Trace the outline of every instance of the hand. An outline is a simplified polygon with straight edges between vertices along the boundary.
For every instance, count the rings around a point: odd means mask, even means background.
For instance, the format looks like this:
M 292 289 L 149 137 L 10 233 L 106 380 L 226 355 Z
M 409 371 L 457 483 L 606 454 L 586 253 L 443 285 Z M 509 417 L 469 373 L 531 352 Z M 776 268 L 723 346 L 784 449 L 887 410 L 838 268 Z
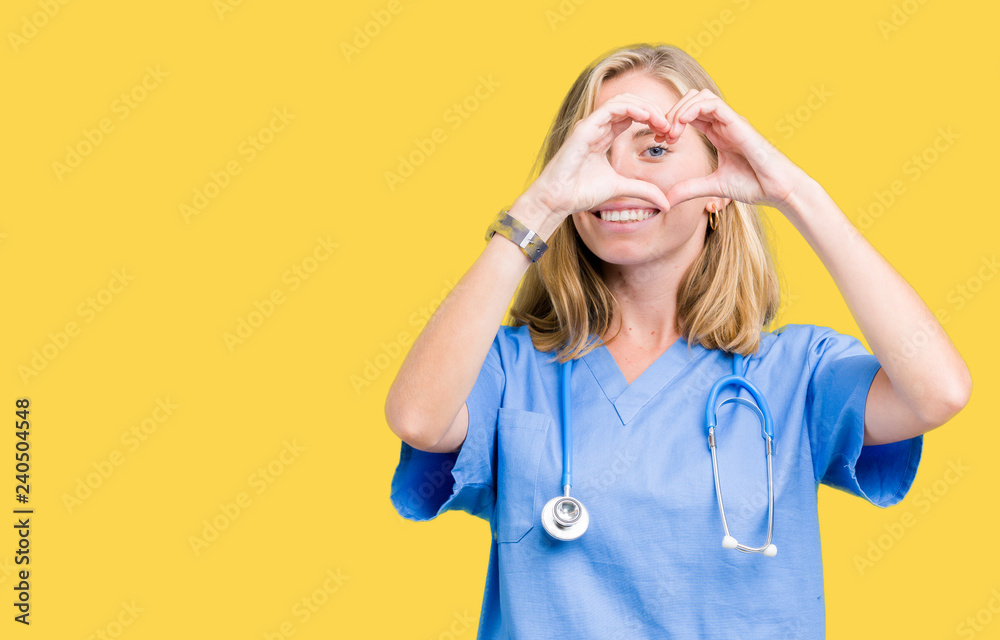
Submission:
M 688 179 L 673 185 L 665 195 L 671 206 L 690 199 L 705 196 L 720 196 L 750 204 L 764 204 L 781 208 L 787 204 L 796 180 L 806 174 L 793 163 L 719 97 L 708 89 L 698 90 L 692 89 L 673 105 L 666 115 L 670 125 L 667 143 L 676 143 L 688 123 L 704 134 L 718 150 L 718 168 L 707 176 Z
M 617 197 L 628 196 L 645 200 L 665 212 L 671 205 L 661 190 L 651 183 L 625 177 L 614 171 L 609 162 L 607 153 L 614 139 L 635 122 L 645 123 L 655 132 L 658 139 L 664 139 L 668 131 L 668 122 L 655 103 L 627 92 L 610 98 L 586 117 L 573 124 L 560 148 L 526 192 L 561 219 L 580 211 L 589 211 L 601 204 Z

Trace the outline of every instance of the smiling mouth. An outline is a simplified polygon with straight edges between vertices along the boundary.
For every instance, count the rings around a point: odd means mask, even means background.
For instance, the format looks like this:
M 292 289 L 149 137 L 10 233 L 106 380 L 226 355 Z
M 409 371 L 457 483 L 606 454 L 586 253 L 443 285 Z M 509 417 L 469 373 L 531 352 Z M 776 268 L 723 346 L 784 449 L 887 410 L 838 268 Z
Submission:
M 592 211 L 589 212 L 605 221 L 624 223 L 637 222 L 645 220 L 659 213 L 660 209 L 640 208 L 635 209 L 602 211 Z

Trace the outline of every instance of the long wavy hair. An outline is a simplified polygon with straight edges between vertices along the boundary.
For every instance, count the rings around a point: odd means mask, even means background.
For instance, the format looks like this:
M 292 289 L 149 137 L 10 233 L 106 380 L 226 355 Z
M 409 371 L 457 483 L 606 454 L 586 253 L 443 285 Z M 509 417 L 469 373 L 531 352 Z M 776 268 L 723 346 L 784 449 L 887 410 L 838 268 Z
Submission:
M 717 231 L 707 227 L 704 248 L 682 278 L 677 294 L 676 330 L 690 344 L 749 355 L 757 351 L 761 331 L 776 317 L 780 299 L 780 288 L 762 215 L 756 206 L 732 200 L 721 212 Z M 559 362 L 581 357 L 600 344 L 600 337 L 608 331 L 619 303 L 604 282 L 599 259 L 582 243 L 571 216 L 548 239 L 549 250 L 527 269 L 509 313 L 508 324 L 515 326 L 528 325 L 534 347 L 543 352 L 555 351 Z M 528 184 L 532 182 L 560 148 L 573 124 L 589 115 L 595 108 L 597 96 L 605 81 L 635 70 L 660 80 L 682 97 L 689 89 L 708 89 L 722 98 L 721 92 L 699 63 L 681 49 L 670 45 L 639 44 L 616 49 L 591 63 L 577 78 L 563 101 L 537 157 Z M 704 134 L 692 127 L 708 150 L 713 172 L 718 166 L 718 151 Z

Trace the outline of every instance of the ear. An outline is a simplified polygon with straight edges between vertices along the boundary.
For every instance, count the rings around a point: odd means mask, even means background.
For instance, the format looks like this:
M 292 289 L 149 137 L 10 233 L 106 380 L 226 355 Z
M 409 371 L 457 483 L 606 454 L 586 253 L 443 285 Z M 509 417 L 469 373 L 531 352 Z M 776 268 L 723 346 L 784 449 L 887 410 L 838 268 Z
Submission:
M 716 210 L 720 211 L 727 206 L 733 201 L 728 198 L 723 198 L 720 200 L 714 200 L 709 203 L 715 206 Z

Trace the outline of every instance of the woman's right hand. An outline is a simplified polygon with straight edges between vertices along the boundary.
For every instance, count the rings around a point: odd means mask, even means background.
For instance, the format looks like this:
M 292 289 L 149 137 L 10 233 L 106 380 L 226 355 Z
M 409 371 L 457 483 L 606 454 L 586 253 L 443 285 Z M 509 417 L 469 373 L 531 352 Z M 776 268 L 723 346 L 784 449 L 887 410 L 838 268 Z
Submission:
M 663 191 L 651 183 L 622 176 L 611 167 L 607 154 L 615 138 L 635 122 L 645 123 L 655 132 L 655 141 L 662 142 L 669 131 L 669 124 L 665 116 L 653 102 L 630 93 L 622 93 L 610 98 L 586 117 L 576 122 L 570 129 L 561 147 L 524 194 L 540 203 L 561 221 L 566 217 L 580 211 L 591 211 L 599 205 L 617 197 L 627 196 L 646 200 L 665 212 L 670 208 Z

